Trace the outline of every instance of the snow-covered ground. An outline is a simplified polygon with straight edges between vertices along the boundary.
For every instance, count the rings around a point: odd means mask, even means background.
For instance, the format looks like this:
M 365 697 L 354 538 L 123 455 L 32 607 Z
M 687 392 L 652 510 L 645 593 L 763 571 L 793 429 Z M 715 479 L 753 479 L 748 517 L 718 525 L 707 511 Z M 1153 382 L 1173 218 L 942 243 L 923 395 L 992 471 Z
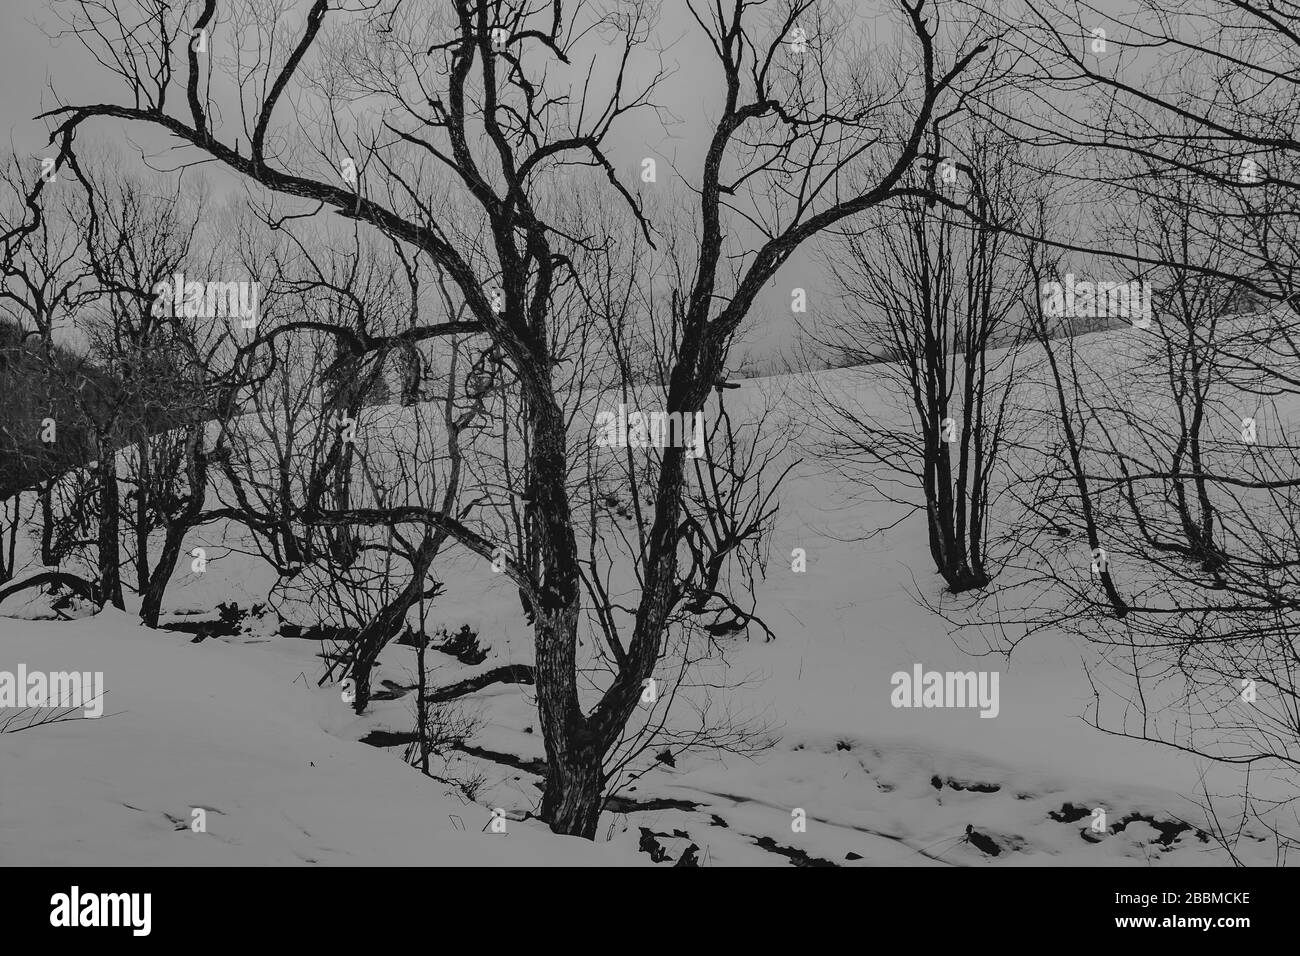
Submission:
M 402 763 L 400 744 L 387 748 L 359 742 L 411 731 L 415 649 L 395 642 L 387 646 L 372 682 L 382 696 L 358 718 L 333 686 L 318 687 L 320 643 L 279 636 L 270 617 L 248 619 L 244 634 L 192 642 L 188 634 L 140 628 L 131 615 L 111 610 L 75 622 L 38 621 L 40 597 L 7 601 L 0 616 L 0 669 L 104 671 L 107 715 L 0 735 L 0 864 L 629 864 L 697 862 L 703 865 L 1226 865 L 1196 797 L 1223 773 L 1170 750 L 1101 734 L 1081 719 L 1092 693 L 1076 647 L 1062 636 L 1036 635 L 1011 657 L 973 656 L 914 595 L 939 596 L 916 516 L 871 540 L 853 540 L 852 530 L 887 523 L 866 504 L 846 505 L 840 488 L 810 461 L 787 484 L 758 606 L 777 639 L 731 640 L 710 673 L 733 719 L 753 722 L 766 747 L 747 757 L 708 750 L 680 757 L 633 781 L 603 815 L 596 844 L 555 836 L 529 816 L 540 799 L 534 762 L 543 757 L 531 685 L 495 684 L 462 700 L 479 725 L 467 747 L 432 769 L 451 780 L 477 779 L 472 802 Z M 428 626 L 473 627 L 489 657 L 473 667 L 431 650 L 431 685 L 440 686 L 506 664 L 531 663 L 530 637 L 513 590 L 464 553 L 451 555 L 438 568 L 448 592 L 430 606 Z M 209 549 L 209 569 L 202 576 L 179 571 L 167 597 L 170 621 L 212 617 L 218 601 L 264 602 L 271 575 L 259 562 L 229 547 L 230 528 L 214 524 L 194 538 Z M 892 707 L 890 675 L 918 665 L 938 671 L 999 671 L 1000 702 L 996 719 L 983 719 L 977 710 Z M 1235 849 L 1245 862 L 1272 863 L 1272 842 L 1249 828 Z M 791 388 L 792 379 L 749 382 L 740 392 Z M 507 811 L 506 833 L 491 832 L 492 808 Z M 807 572 L 790 568 L 793 548 L 807 551 Z M 190 829 L 194 808 L 206 809 L 206 833 Z M 1092 828 L 1097 809 L 1107 814 L 1105 833 Z
M 192 645 L 182 636 L 143 629 L 130 617 L 110 608 L 93 618 L 67 623 L 4 621 L 4 662 L 24 661 L 29 671 L 98 670 L 105 674 L 104 716 L 70 720 L 0 735 L 0 863 L 8 865 L 240 865 L 305 863 L 435 865 L 636 863 L 636 854 L 507 821 L 505 834 L 490 832 L 490 810 L 447 797 L 441 789 L 383 752 L 324 731 L 330 712 L 343 707 L 336 690 L 294 681 L 292 657 L 215 639 Z M 196 832 L 194 809 L 205 810 L 205 832 Z

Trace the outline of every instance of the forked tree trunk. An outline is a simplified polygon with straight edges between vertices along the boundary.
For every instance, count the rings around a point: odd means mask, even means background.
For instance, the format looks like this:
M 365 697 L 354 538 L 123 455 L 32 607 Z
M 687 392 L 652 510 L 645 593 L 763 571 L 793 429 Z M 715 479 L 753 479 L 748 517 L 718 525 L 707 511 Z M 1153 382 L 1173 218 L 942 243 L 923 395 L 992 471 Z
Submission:
M 951 593 L 955 594 L 987 586 L 989 579 L 984 569 L 979 530 L 981 520 L 979 503 L 983 485 L 977 482 L 973 491 L 964 463 L 954 492 L 952 471 L 943 441 L 927 444 L 924 491 L 930 550 L 935 566 Z M 969 424 L 964 423 L 961 439 L 964 448 L 970 440 Z
M 547 774 L 541 810 L 541 817 L 548 822 L 553 832 L 594 840 L 603 803 L 603 751 L 596 742 L 577 743 L 582 735 L 580 728 L 571 728 L 568 747 L 561 752 L 547 746 Z
M 157 562 L 148 580 L 143 596 L 141 618 L 147 627 L 157 627 L 164 595 L 183 549 L 185 535 L 198 519 L 206 499 L 208 468 L 208 458 L 203 446 L 205 425 L 191 425 L 187 434 L 185 450 L 187 468 L 188 494 L 184 511 L 168 523 L 163 546 Z
M 363 713 L 371 698 L 371 673 L 381 651 L 403 628 L 408 613 L 425 596 L 425 578 L 441 543 L 440 538 L 427 538 L 412 558 L 411 578 L 394 599 L 377 614 L 356 638 L 353 648 L 353 660 L 348 672 L 355 684 L 354 711 L 359 714 Z
M 140 616 L 142 623 L 151 628 L 158 626 L 163 598 L 180 552 L 184 531 L 174 532 L 170 526 L 167 531 L 167 536 L 157 564 L 143 594 Z

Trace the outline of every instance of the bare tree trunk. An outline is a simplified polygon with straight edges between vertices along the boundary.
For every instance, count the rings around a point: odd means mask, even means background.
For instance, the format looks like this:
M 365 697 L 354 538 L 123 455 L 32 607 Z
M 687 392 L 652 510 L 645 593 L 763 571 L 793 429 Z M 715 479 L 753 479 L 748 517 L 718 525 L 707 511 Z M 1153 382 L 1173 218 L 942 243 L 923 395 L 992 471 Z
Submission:
M 538 706 L 549 765 L 540 813 L 555 832 L 594 838 L 601 803 L 603 747 L 591 731 L 578 699 L 576 651 L 580 604 L 577 548 L 566 488 L 566 432 L 563 415 L 556 403 L 529 402 L 530 464 L 535 499 L 531 505 L 529 542 L 535 542 L 544 573 L 540 598 L 542 606 L 534 609 Z
M 1036 322 L 1035 331 L 1044 350 L 1051 378 L 1050 386 L 1053 390 L 1073 480 L 1079 495 L 1079 505 L 1090 551 L 1096 555 L 1100 547 L 1100 540 L 1092 496 L 1082 458 L 1081 446 L 1072 421 L 1070 410 L 1071 405 L 1066 394 L 1066 385 L 1048 334 L 1047 324 L 1040 307 L 1033 317 Z M 1129 607 L 1117 589 L 1107 563 L 1100 560 L 1097 564 L 1097 573 L 1108 602 L 1116 618 L 1123 619 L 1129 612 Z M 1035 267 L 1033 271 L 1036 288 L 1043 288 L 1040 271 Z M 1067 354 L 1073 356 L 1073 343 L 1067 340 Z M 1078 378 L 1071 368 L 1071 380 L 1077 384 Z
M 208 458 L 203 446 L 205 426 L 201 423 L 190 426 L 186 441 L 187 478 L 189 487 L 189 494 L 184 513 L 168 522 L 162 551 L 143 591 L 141 618 L 145 625 L 152 628 L 157 627 L 164 595 L 183 549 L 185 534 L 194 524 L 203 508 L 207 487 Z
M 416 405 L 420 399 L 420 389 L 422 374 L 422 361 L 418 350 L 413 346 L 408 346 L 402 351 L 400 364 L 402 384 L 400 401 L 402 405 L 407 407 Z
M 10 520 L 9 533 L 9 539 L 7 543 L 0 539 L 0 583 L 6 582 L 11 579 L 14 565 L 14 543 L 16 535 L 16 529 L 18 518 L 17 512 L 18 510 L 17 503 L 21 501 L 21 493 L 15 496 L 14 517 Z
M 178 522 L 168 525 L 165 541 L 156 566 L 144 590 L 140 616 L 142 623 L 151 628 L 157 628 L 159 620 L 163 598 L 181 551 L 183 539 L 186 528 Z
M 411 579 L 395 598 L 376 615 L 357 637 L 352 650 L 352 663 L 348 673 L 355 683 L 355 698 L 353 704 L 356 713 L 361 714 L 368 705 L 371 696 L 370 675 L 381 651 L 401 630 L 408 613 L 425 595 L 425 578 L 438 549 L 430 537 L 413 557 Z
M 565 728 L 561 736 L 565 742 L 563 748 L 555 747 L 548 738 L 546 783 L 540 813 L 554 832 L 590 839 L 595 839 L 603 798 L 603 749 L 590 739 L 583 739 L 582 727 L 575 724 Z M 538 686 L 543 686 L 543 681 L 539 679 Z
M 418 680 L 416 704 L 417 728 L 421 772 L 427 776 L 429 772 L 428 710 L 426 656 L 428 641 L 426 626 L 426 616 L 425 601 L 422 595 L 419 603 L 420 609 L 419 615 L 420 629 L 417 646 L 417 660 Z
M 151 472 L 149 458 L 149 448 L 147 439 L 141 438 L 136 444 L 139 473 L 134 520 L 134 530 L 136 542 L 136 557 L 135 566 L 137 581 L 137 592 L 143 595 L 147 593 L 150 584 L 149 551 Z
M 116 470 L 116 458 L 110 442 L 102 436 L 98 442 L 98 461 L 96 467 L 96 477 L 100 498 L 98 516 L 98 558 L 100 582 L 100 591 L 105 600 L 121 610 L 125 608 L 120 577 L 120 501 Z
M 11 579 L 14 573 L 17 530 L 21 517 L 21 511 L 22 491 L 15 493 L 12 499 L 12 515 L 9 519 L 7 542 L 0 538 L 0 583 L 4 583 Z
M 44 567 L 55 566 L 58 562 L 53 550 L 54 514 L 52 496 L 55 479 L 46 481 L 40 493 L 40 504 L 42 520 L 41 529 L 41 562 Z

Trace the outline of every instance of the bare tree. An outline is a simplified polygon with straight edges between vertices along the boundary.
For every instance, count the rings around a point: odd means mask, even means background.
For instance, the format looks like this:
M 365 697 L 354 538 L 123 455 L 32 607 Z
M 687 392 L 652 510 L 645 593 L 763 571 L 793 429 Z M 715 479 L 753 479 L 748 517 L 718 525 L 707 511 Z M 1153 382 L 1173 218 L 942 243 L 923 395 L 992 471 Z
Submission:
M 124 528 L 129 528 L 136 589 L 142 598 L 141 619 L 150 627 L 157 626 L 164 594 L 173 573 L 187 532 L 197 524 L 208 490 L 207 424 L 214 416 L 210 361 L 229 331 L 210 329 L 206 319 L 191 323 L 174 313 L 173 297 L 159 295 L 160 283 L 169 286 L 187 269 L 207 275 L 196 254 L 195 234 L 206 212 L 201 197 L 174 194 L 174 185 L 155 177 L 151 181 L 108 172 L 107 167 L 82 178 L 87 200 L 78 222 L 85 237 L 85 257 L 94 278 L 96 293 L 77 315 L 93 361 L 113 385 L 108 393 L 81 390 L 83 413 L 95 433 L 99 574 L 107 598 L 121 605 L 120 542 Z M 153 554 L 150 539 L 161 530 L 161 548 Z M 122 479 L 131 487 L 123 510 Z
M 269 42 L 289 27 L 284 17 L 244 4 L 219 4 L 245 14 L 238 45 L 258 48 L 252 60 L 211 55 L 229 40 L 215 0 L 206 0 L 194 18 L 158 0 L 147 0 L 131 18 L 88 2 L 75 4 L 66 27 L 125 83 L 127 102 L 71 105 L 54 110 L 55 139 L 65 139 L 94 119 L 148 124 L 275 193 L 332 208 L 426 254 L 446 272 L 475 327 L 486 332 L 519 383 L 527 424 L 529 541 L 536 547 L 538 574 L 511 561 L 505 569 L 533 607 L 539 708 L 549 770 L 540 813 L 557 832 L 594 837 L 602 799 L 603 760 L 624 729 L 658 660 L 668 620 L 687 595 L 677 586 L 686 461 L 683 448 L 666 448 L 657 473 L 643 577 L 633 628 L 615 677 L 590 711 L 579 702 L 576 657 L 582 599 L 579 547 L 568 491 L 569 442 L 557 390 L 551 308 L 571 269 L 571 247 L 588 240 L 565 235 L 549 221 L 538 192 L 559 165 L 583 165 L 623 203 L 630 226 L 649 234 L 651 225 L 604 151 L 610 131 L 649 109 L 662 71 L 634 90 L 627 70 L 655 33 L 649 5 L 625 3 L 609 13 L 499 0 L 432 7 L 385 1 L 351 13 L 315 0 L 289 48 Z M 668 412 L 699 413 L 724 369 L 729 344 L 762 289 L 802 243 L 852 216 L 899 196 L 926 193 L 908 178 L 936 113 L 960 107 L 962 88 L 982 79 L 971 68 L 989 48 L 974 34 L 937 50 L 935 12 L 925 0 L 898 0 L 898 27 L 910 40 L 889 77 L 874 77 L 830 4 L 801 0 L 772 13 L 759 2 L 690 11 L 713 48 L 721 86 L 704 162 L 691 184 L 698 192 L 698 241 L 691 283 L 680 290 L 681 328 L 667 382 Z M 589 30 L 602 37 L 613 60 L 605 93 L 576 79 L 567 87 L 550 72 L 592 55 L 583 38 Z M 327 119 L 308 143 L 272 122 L 283 99 L 299 93 L 316 97 Z M 488 560 L 497 544 L 431 509 L 390 509 L 384 520 L 435 524 Z M 226 84 L 208 81 L 225 63 L 243 96 L 222 108 L 210 101 Z M 429 336 L 465 332 L 462 322 L 447 322 L 421 330 Z M 353 521 L 352 515 L 321 508 L 309 521 Z M 805 46 L 789 42 L 796 25 L 813 39 Z M 183 88 L 186 109 L 174 108 Z M 381 117 L 371 129 L 361 117 Z
M 997 119 L 1033 151 L 1035 168 L 1052 174 L 1058 209 L 1073 194 L 1111 211 L 1097 228 L 1071 236 L 1059 228 L 1022 231 L 1033 245 L 1034 307 L 1043 282 L 1062 280 L 1065 256 L 1084 256 L 1160 288 L 1150 326 L 1098 341 L 1050 339 L 1039 322 L 1054 435 L 1022 496 L 1025 512 L 1016 582 L 1036 589 L 1032 599 L 1000 599 L 1027 628 L 1060 627 L 1089 638 L 1107 666 L 1090 718 L 1105 730 L 1160 742 L 1228 764 L 1294 771 L 1296 754 L 1295 607 L 1297 447 L 1285 423 L 1297 395 L 1295 131 L 1299 6 L 1272 2 L 1141 3 L 1118 18 L 1100 4 L 1030 0 L 1010 12 L 976 3 L 986 17 L 1003 18 L 1025 112 Z M 1253 814 L 1266 803 L 1247 780 L 1240 795 Z M 1121 676 L 1118 708 L 1110 706 L 1116 672 Z
M 38 166 L 12 154 L 5 158 L 0 226 L 4 236 L 3 285 L 0 289 L 0 308 L 17 335 L 8 345 L 7 374 L 24 379 L 24 386 L 7 391 L 28 406 L 26 415 L 11 403 L 7 413 L 4 492 L 36 488 L 41 511 L 40 563 L 48 567 L 60 563 L 55 544 L 56 514 L 53 503 L 53 478 L 82 463 L 84 422 L 78 421 L 69 396 L 57 383 L 75 381 L 85 364 L 55 336 L 66 336 L 72 318 L 91 291 L 91 273 L 82 253 L 74 216 L 82 197 L 75 179 L 65 174 L 61 185 Z M 56 423 L 51 437 L 46 421 Z
M 1013 143 L 978 129 L 964 150 L 935 143 L 934 154 L 953 153 L 938 163 L 940 182 L 968 182 L 977 216 L 973 222 L 959 209 L 919 196 L 907 196 L 880 213 L 870 229 L 848 233 L 826 246 L 828 266 L 850 314 L 811 331 L 818 366 L 828 358 L 835 367 L 875 360 L 878 364 L 840 373 L 830 380 L 810 376 L 807 408 L 826 436 L 820 451 L 856 487 L 865 487 L 880 499 L 925 512 L 931 558 L 950 591 L 957 593 L 987 586 L 995 572 L 987 559 L 990 499 L 997 494 L 1003 447 L 1011 434 L 1021 331 L 1019 310 L 1026 274 L 1002 226 L 1017 219 L 1024 185 Z M 872 380 L 872 388 L 859 394 L 842 387 L 847 377 Z M 883 417 L 867 409 L 882 403 L 898 411 Z

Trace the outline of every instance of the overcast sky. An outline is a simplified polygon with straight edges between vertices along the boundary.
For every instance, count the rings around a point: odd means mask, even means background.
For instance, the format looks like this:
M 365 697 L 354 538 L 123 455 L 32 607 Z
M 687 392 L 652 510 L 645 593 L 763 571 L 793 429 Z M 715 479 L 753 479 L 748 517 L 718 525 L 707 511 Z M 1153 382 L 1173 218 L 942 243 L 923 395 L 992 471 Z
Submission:
M 75 39 L 51 40 L 42 29 L 58 27 L 50 11 L 50 0 L 0 0 L 0 9 L 4 10 L 0 35 L 0 129 L 6 130 L 15 149 L 32 157 L 35 166 L 46 152 L 46 127 L 32 119 L 39 111 L 56 106 L 51 85 L 66 102 L 125 102 L 121 80 L 113 81 Z M 672 176 L 671 159 L 693 177 L 700 167 L 710 119 L 718 111 L 710 95 L 720 89 L 717 61 L 698 25 L 688 14 L 683 0 L 664 0 L 659 29 L 660 42 L 671 43 L 665 64 L 676 74 L 662 87 L 657 98 L 681 121 L 668 130 L 651 121 L 649 112 L 623 127 L 624 140 L 617 144 L 617 158 L 625 168 L 635 165 L 641 155 L 659 156 L 660 181 Z M 784 270 L 758 304 L 747 328 L 755 353 L 767 357 L 786 350 L 794 337 L 795 322 L 790 310 L 791 288 L 806 287 L 810 312 L 835 308 L 820 270 L 810 261 L 812 249 L 807 248 Z M 889 18 L 881 12 L 895 8 L 892 0 L 856 0 L 857 15 L 869 21 L 877 43 L 887 34 Z M 126 131 L 134 140 L 156 149 L 164 140 L 147 130 L 135 126 Z M 100 122 L 93 133 L 122 141 L 123 132 Z M 54 6 L 69 5 L 75 0 L 53 0 Z

